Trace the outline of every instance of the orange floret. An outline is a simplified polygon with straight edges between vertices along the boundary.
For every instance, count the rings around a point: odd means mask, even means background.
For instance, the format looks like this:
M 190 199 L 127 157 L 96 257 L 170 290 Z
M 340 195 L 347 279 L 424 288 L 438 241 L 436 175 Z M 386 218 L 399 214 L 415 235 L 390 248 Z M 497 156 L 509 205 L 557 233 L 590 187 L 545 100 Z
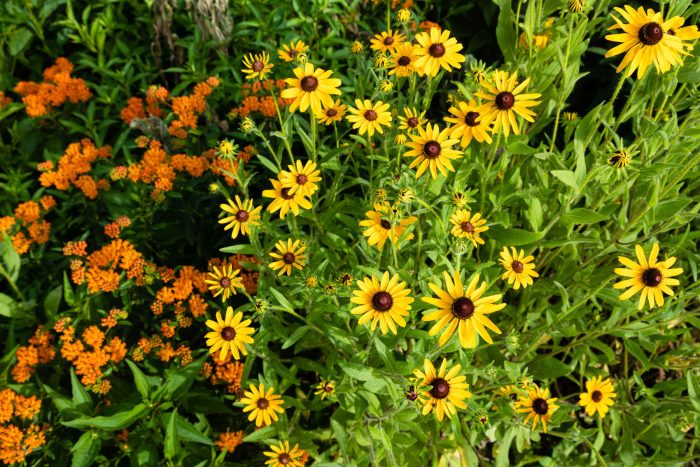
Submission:
M 227 432 L 225 433 L 221 433 L 215 443 L 219 448 L 221 452 L 225 451 L 228 453 L 233 453 L 235 449 L 238 445 L 242 444 L 245 433 L 243 431 L 231 432 Z

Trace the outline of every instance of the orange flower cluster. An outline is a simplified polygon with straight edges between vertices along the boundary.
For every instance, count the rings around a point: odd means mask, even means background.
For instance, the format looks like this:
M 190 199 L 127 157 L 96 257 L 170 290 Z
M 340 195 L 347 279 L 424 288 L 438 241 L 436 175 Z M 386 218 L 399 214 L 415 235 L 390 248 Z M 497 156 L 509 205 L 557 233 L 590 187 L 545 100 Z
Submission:
M 11 372 L 13 379 L 19 383 L 24 383 L 34 374 L 38 365 L 51 362 L 55 356 L 55 350 L 52 343 L 54 337 L 52 333 L 39 327 L 33 336 L 28 341 L 29 345 L 19 347 L 16 352 L 17 363 Z
M 118 320 L 124 320 L 128 318 L 128 312 L 124 310 L 116 308 L 112 308 L 109 313 L 108 316 L 101 319 L 101 326 L 107 329 L 110 329 L 114 327 L 118 324 Z
M 242 443 L 245 433 L 242 431 L 232 432 L 221 433 L 215 443 L 219 448 L 221 452 L 225 451 L 229 453 L 233 453 L 236 447 Z
M 23 254 L 27 252 L 33 243 L 43 244 L 48 242 L 50 236 L 51 224 L 43 219 L 46 213 L 57 204 L 55 200 L 51 195 L 46 195 L 38 201 L 29 201 L 21 203 L 15 208 L 14 216 L 5 216 L 0 219 L 0 240 L 6 235 L 10 236 L 14 247 L 18 254 Z
M 241 269 L 240 277 L 242 277 L 242 282 L 248 294 L 253 295 L 257 292 L 259 273 L 255 271 L 248 270 L 244 265 L 246 263 L 254 263 L 261 264 L 262 262 L 254 256 L 248 255 L 237 254 L 223 260 L 216 258 L 212 258 L 209 262 L 209 269 L 212 270 L 213 266 L 222 267 L 227 267 L 230 265 L 235 269 Z
M 53 186 L 59 190 L 65 191 L 74 186 L 82 191 L 87 198 L 94 199 L 98 196 L 98 190 L 109 190 L 109 181 L 105 179 L 96 179 L 89 174 L 96 159 L 105 159 L 111 157 L 111 149 L 108 145 L 97 149 L 90 139 L 84 139 L 79 143 L 73 143 L 69 145 L 64 154 L 58 161 L 58 167 L 55 171 L 53 161 L 47 161 L 38 165 L 38 169 L 42 172 L 39 178 L 41 185 L 45 187 Z
M 105 235 L 109 237 L 114 239 L 119 237 L 123 228 L 125 228 L 131 225 L 131 221 L 128 217 L 124 216 L 119 216 L 114 222 L 107 224 L 104 228 Z
M 163 362 L 167 362 L 176 357 L 180 359 L 181 366 L 185 366 L 192 362 L 191 349 L 185 345 L 180 345 L 176 350 L 170 342 L 163 341 L 162 337 L 154 334 L 149 338 L 144 337 L 140 339 L 136 347 L 131 354 L 134 361 L 143 361 L 146 356 L 155 350 L 156 356 Z
M 83 79 L 71 77 L 74 66 L 67 58 L 59 57 L 54 65 L 43 71 L 44 82 L 40 83 L 20 81 L 13 90 L 22 96 L 22 100 L 26 107 L 27 114 L 31 117 L 37 117 L 45 115 L 54 108 L 62 105 L 67 101 L 74 103 L 87 101 L 91 96 L 91 92 Z
M 12 102 L 12 99 L 11 99 L 5 95 L 3 91 L 0 91 L 0 109 L 4 108 Z
M 166 88 L 157 86 L 150 86 L 146 93 L 146 106 L 142 98 L 136 97 L 131 97 L 127 102 L 127 106 L 121 111 L 120 115 L 122 119 L 126 124 L 130 124 L 135 119 L 143 119 L 149 116 L 160 118 L 164 116 L 165 112 L 160 105 L 167 105 L 167 101 L 169 96 L 169 92 Z
M 257 112 L 268 118 L 272 118 L 276 117 L 277 113 L 275 106 L 275 101 L 269 91 L 276 88 L 280 91 L 284 89 L 286 85 L 285 79 L 276 80 L 257 81 L 253 83 L 244 83 L 242 93 L 243 100 L 240 107 L 232 109 L 231 114 L 235 116 L 246 117 L 252 113 Z M 293 100 L 277 97 L 277 105 L 281 108 L 290 105 Z M 260 93 L 265 89 L 266 93 Z
M 45 443 L 45 432 L 39 425 L 32 423 L 24 429 L 21 427 L 22 422 L 33 421 L 41 409 L 41 400 L 33 396 L 26 397 L 16 393 L 10 389 L 0 390 L 0 459 L 5 465 L 22 463 L 28 455 Z
M 409 9 L 410 9 L 414 6 L 413 0 L 404 0 L 403 2 L 400 0 L 391 0 L 391 9 L 394 10 L 398 8 Z
M 207 273 L 198 270 L 192 266 L 183 266 L 176 273 L 171 269 L 161 267 L 158 271 L 164 285 L 156 294 L 156 300 L 152 303 L 151 308 L 155 315 L 161 315 L 166 305 L 173 306 L 178 323 L 182 327 L 190 327 L 191 319 L 185 315 L 185 304 L 194 318 L 204 315 L 208 305 L 201 296 L 209 289 L 206 283 Z
M 203 377 L 209 379 L 212 385 L 226 385 L 226 390 L 228 393 L 235 394 L 239 392 L 244 366 L 242 362 L 232 360 L 231 353 L 227 354 L 224 360 L 219 360 L 219 352 L 213 356 L 214 365 L 208 362 L 204 364 L 201 372 Z
M 225 181 L 228 186 L 234 186 L 236 182 L 228 173 L 236 173 L 238 170 L 238 161 L 248 162 L 252 155 L 256 154 L 255 147 L 248 145 L 243 148 L 243 150 L 237 153 L 234 159 L 226 158 L 217 158 L 212 161 L 209 170 L 217 176 L 223 176 Z

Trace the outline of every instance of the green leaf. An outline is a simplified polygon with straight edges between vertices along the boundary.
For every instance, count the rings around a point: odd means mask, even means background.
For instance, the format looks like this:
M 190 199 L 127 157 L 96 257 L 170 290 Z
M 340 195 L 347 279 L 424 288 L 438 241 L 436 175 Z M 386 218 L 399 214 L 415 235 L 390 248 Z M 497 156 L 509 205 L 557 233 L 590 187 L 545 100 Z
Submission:
M 691 403 L 697 412 L 700 413 L 700 387 L 692 369 L 688 369 L 686 373 L 687 386 L 688 394 Z
M 208 355 L 205 355 L 198 360 L 191 363 L 185 367 L 174 369 L 169 371 L 163 386 L 163 390 L 167 397 L 167 400 L 172 400 L 176 399 L 187 391 L 198 375 Z
M 282 307 L 284 309 L 288 311 L 294 312 L 294 308 L 284 295 L 274 288 L 270 287 L 268 290 L 274 295 L 278 302 Z
M 233 245 L 221 248 L 220 251 L 225 253 L 236 254 L 255 255 L 256 253 L 255 248 L 250 244 L 236 244 L 238 245 Z
M 78 379 L 72 367 L 70 369 L 71 386 L 72 390 L 72 400 L 76 409 L 84 413 L 88 413 L 92 411 L 92 400 L 90 395 Z
M 308 326 L 302 326 L 298 328 L 287 338 L 282 346 L 282 350 L 288 348 L 292 346 L 308 332 L 309 328 Z
M 500 6 L 500 12 L 498 18 L 496 30 L 496 35 L 498 44 L 502 51 L 506 62 L 515 62 L 515 47 L 517 43 L 517 38 L 515 34 L 515 16 L 512 10 L 510 0 L 498 0 L 496 3 Z
M 73 306 L 76 304 L 75 295 L 74 293 L 66 272 L 64 270 L 63 277 L 63 294 L 66 302 L 69 306 Z
M 652 208 L 652 213 L 653 219 L 655 223 L 663 222 L 672 218 L 686 207 L 692 200 L 687 197 L 680 197 L 675 199 L 661 202 Z
M 63 413 L 64 412 L 75 410 L 75 407 L 71 399 L 64 395 L 56 391 L 47 385 L 42 385 L 44 389 L 49 396 L 59 412 Z
M 136 364 L 129 360 L 126 361 L 134 377 L 134 381 L 138 391 L 144 399 L 147 399 L 149 394 L 150 386 L 146 377 Z
M 15 57 L 19 55 L 28 45 L 34 36 L 32 32 L 25 28 L 20 28 L 9 34 L 8 49 L 11 56 Z
M 585 208 L 576 208 L 566 213 L 562 216 L 562 220 L 566 223 L 577 224 L 592 224 L 600 222 L 608 219 L 608 217 L 595 211 Z
M 490 237 L 494 239 L 502 245 L 511 246 L 520 246 L 534 243 L 542 239 L 544 234 L 541 232 L 531 232 L 515 228 L 507 228 L 502 226 L 494 225 L 489 229 L 488 234 Z
M 148 413 L 149 409 L 145 404 L 137 404 L 131 410 L 119 412 L 111 416 L 100 416 L 89 418 L 85 417 L 70 421 L 62 421 L 61 423 L 66 426 L 79 429 L 86 429 L 93 428 L 108 431 L 117 431 L 128 427 L 138 420 L 144 415 Z
M 330 421 L 336 441 L 341 449 L 341 453 L 348 453 L 348 439 L 346 430 L 336 419 L 331 419 Z
M 341 369 L 352 378 L 361 381 L 373 381 L 378 379 L 373 368 L 369 367 L 359 364 L 348 362 L 339 362 Z
M 578 186 L 574 172 L 566 170 L 554 170 L 550 172 L 550 173 L 559 180 L 566 185 L 575 189 L 578 187 Z
M 553 357 L 546 357 L 544 359 L 530 363 L 527 367 L 534 376 L 538 379 L 552 379 L 569 374 L 572 370 L 570 368 L 559 360 Z
M 277 433 L 277 429 L 275 425 L 271 425 L 257 430 L 243 438 L 243 442 L 253 442 L 270 439 L 275 437 Z
M 211 440 L 193 425 L 184 418 L 178 414 L 176 414 L 176 418 L 175 425 L 178 439 L 182 441 L 193 442 L 210 446 L 215 445 Z M 168 418 L 167 414 L 161 414 L 161 422 L 170 422 L 165 418 Z
M 101 447 L 102 442 L 101 439 L 97 433 L 93 431 L 86 431 L 79 439 L 70 451 L 73 453 L 71 467 L 87 467 L 92 465 Z
M 16 281 L 19 276 L 21 265 L 21 259 L 19 255 L 15 250 L 8 236 L 4 236 L 4 240 L 0 245 L 0 256 L 1 254 L 5 270 L 7 274 L 13 282 Z
M 5 294 L 0 293 L 0 315 L 10 318 L 17 317 L 22 314 L 20 312 L 21 308 L 19 304 L 11 297 Z
M 176 419 L 177 415 L 175 410 L 169 414 L 169 415 L 165 433 L 164 446 L 164 452 L 166 459 L 171 459 L 178 453 L 179 449 L 179 442 L 177 434 L 176 423 Z
M 46 297 L 44 301 L 44 308 L 46 315 L 49 319 L 53 317 L 57 314 L 60 304 L 63 293 L 63 288 L 60 284 L 50 292 Z

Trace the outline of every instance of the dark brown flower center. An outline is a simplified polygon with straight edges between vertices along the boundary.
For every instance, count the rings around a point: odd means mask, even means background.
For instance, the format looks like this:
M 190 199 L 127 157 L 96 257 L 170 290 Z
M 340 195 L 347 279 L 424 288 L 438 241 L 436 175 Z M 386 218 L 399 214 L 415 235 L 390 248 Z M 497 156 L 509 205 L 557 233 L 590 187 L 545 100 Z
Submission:
M 411 60 L 410 59 L 408 56 L 401 56 L 398 61 L 398 64 L 401 66 L 405 66 L 409 65 Z
M 307 77 L 302 78 L 300 84 L 303 91 L 307 92 L 311 92 L 317 89 L 318 85 L 318 81 L 316 77 L 312 76 L 305 76 Z
M 372 302 L 373 308 L 377 311 L 383 312 L 387 311 L 391 308 L 393 304 L 393 300 L 391 295 L 385 291 L 381 291 L 374 294 L 372 298 Z
M 602 391 L 596 390 L 591 393 L 591 399 L 596 403 L 601 401 L 603 397 L 603 396 L 601 392 Z
M 333 387 L 329 385 L 324 385 L 323 390 L 328 393 L 333 392 Z
M 268 400 L 264 398 L 261 398 L 257 400 L 256 404 L 259 409 L 263 410 L 268 408 L 269 406 L 270 405 Z
M 226 341 L 231 341 L 236 335 L 235 329 L 233 327 L 227 326 L 222 329 L 221 334 L 222 338 Z
M 436 141 L 431 140 L 425 143 L 423 148 L 423 152 L 426 158 L 431 159 L 435 159 L 440 155 L 441 149 L 440 144 Z
M 288 53 L 291 58 L 295 57 L 298 53 L 299 52 L 295 49 L 291 49 Z
M 464 120 L 467 125 L 471 127 L 478 126 L 478 124 L 477 120 L 480 116 L 479 112 L 469 111 L 465 116 Z
M 381 219 L 380 223 L 381 227 L 387 230 L 390 230 L 391 228 L 391 224 L 388 220 L 384 219 Z
M 515 103 L 515 96 L 511 92 L 505 91 L 497 95 L 495 101 L 497 107 L 501 110 L 507 110 L 513 107 Z
M 249 213 L 245 210 L 240 210 L 236 213 L 235 217 L 237 221 L 242 222 L 246 222 L 249 218 Z
M 220 286 L 223 288 L 227 288 L 231 285 L 231 281 L 230 278 L 226 277 L 222 277 L 219 282 Z
M 472 233 L 474 231 L 474 227 L 473 224 L 467 221 L 460 223 L 461 230 L 468 233 Z
M 654 45 L 660 42 L 663 36 L 663 29 L 658 23 L 652 22 L 646 24 L 640 28 L 639 33 L 639 39 L 643 44 L 648 45 Z
M 333 117 L 337 115 L 337 111 L 335 109 L 331 108 L 326 111 L 326 115 L 329 117 Z
M 621 158 L 621 156 L 619 155 L 615 155 L 610 158 L 610 163 L 613 165 L 617 165 Z
M 524 269 L 524 266 L 522 262 L 515 260 L 517 261 L 513 261 L 511 265 L 512 268 L 515 273 L 522 273 Z
M 431 56 L 437 58 L 438 58 L 442 57 L 445 53 L 445 48 L 443 44 L 439 43 L 435 43 L 430 46 L 428 51 Z
M 253 71 L 258 72 L 262 71 L 264 67 L 264 64 L 260 61 L 254 61 L 252 65 L 252 67 Z
M 411 128 L 414 128 L 419 125 L 418 124 L 419 122 L 417 117 L 411 117 L 407 119 L 407 126 Z
M 303 185 L 307 183 L 308 179 L 307 175 L 303 174 L 299 174 L 296 179 L 297 184 L 302 185 Z
M 453 316 L 459 319 L 469 319 L 474 313 L 474 304 L 469 298 L 465 297 L 460 297 L 453 302 L 452 307 L 452 312 Z
M 415 391 L 414 386 L 410 386 L 408 391 L 406 394 L 406 398 L 411 401 L 415 401 L 418 397 L 418 395 Z
M 278 457 L 278 462 L 283 465 L 286 465 L 290 463 L 291 462 L 291 458 L 289 454 L 287 453 L 280 453 Z
M 293 264 L 295 260 L 295 256 L 293 253 L 289 252 L 288 252 L 284 254 L 282 258 L 283 262 L 287 264 Z
M 371 109 L 364 112 L 364 118 L 369 121 L 373 121 L 377 119 L 378 117 L 377 112 Z
M 655 268 L 651 268 L 647 270 L 643 273 L 642 281 L 643 279 L 644 284 L 650 287 L 654 287 L 658 286 L 661 282 L 663 278 L 661 272 Z
M 384 45 L 391 45 L 394 43 L 394 39 L 392 36 L 388 36 L 383 40 Z
M 449 393 L 450 387 L 448 382 L 444 379 L 440 378 L 435 378 L 431 384 L 432 388 L 430 391 L 431 396 L 437 399 L 443 399 L 447 397 Z
M 548 412 L 548 404 L 546 400 L 541 398 L 538 398 L 533 401 L 532 405 L 533 411 L 537 414 L 542 416 L 547 414 Z
M 288 200 L 293 199 L 294 196 L 289 194 L 289 192 L 290 188 L 282 188 L 280 194 L 282 198 Z

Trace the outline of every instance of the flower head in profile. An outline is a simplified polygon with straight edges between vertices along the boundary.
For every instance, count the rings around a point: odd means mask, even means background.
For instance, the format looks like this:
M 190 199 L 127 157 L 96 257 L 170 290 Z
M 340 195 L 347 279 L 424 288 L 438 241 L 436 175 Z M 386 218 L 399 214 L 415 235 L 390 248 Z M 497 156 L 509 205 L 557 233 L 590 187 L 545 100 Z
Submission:
M 447 171 L 456 171 L 452 165 L 451 160 L 461 158 L 463 153 L 452 148 L 460 140 L 449 138 L 449 129 L 440 130 L 439 126 L 428 123 L 425 128 L 418 127 L 418 135 L 410 134 L 411 141 L 406 144 L 412 149 L 402 155 L 405 157 L 413 157 L 414 159 L 409 166 L 409 168 L 417 167 L 416 178 L 418 178 L 427 170 L 429 170 L 433 178 L 437 178 L 438 170 L 443 176 L 447 176 Z
M 246 75 L 246 79 L 257 79 L 263 80 L 274 66 L 270 61 L 269 53 L 263 51 L 262 53 L 256 54 L 249 54 L 244 56 L 243 63 L 244 68 L 241 70 Z
M 305 53 L 308 47 L 303 41 L 299 40 L 296 42 L 292 41 L 291 43 L 282 45 L 281 49 L 278 50 L 278 57 L 286 62 L 293 62 L 300 53 Z
M 454 37 L 450 37 L 450 31 L 446 30 L 442 31 L 438 28 L 431 28 L 430 30 L 419 34 L 415 38 L 419 46 L 416 50 L 416 53 L 419 57 L 414 66 L 430 77 L 435 77 L 442 68 L 449 72 L 454 68 L 460 68 L 465 59 L 464 55 L 457 53 L 464 48 Z
M 381 281 L 374 276 L 357 281 L 358 289 L 353 291 L 354 296 L 351 298 L 351 302 L 359 305 L 352 309 L 350 313 L 362 315 L 357 323 L 361 325 L 371 321 L 370 326 L 373 332 L 376 328 L 378 323 L 383 335 L 390 329 L 393 334 L 397 334 L 397 326 L 406 327 L 405 317 L 409 315 L 413 298 L 409 296 L 411 290 L 406 287 L 406 282 L 401 282 L 398 274 L 391 276 L 388 271 L 383 274 Z
M 342 104 L 340 100 L 336 100 L 332 106 L 325 108 L 319 113 L 316 114 L 316 117 L 319 122 L 329 126 L 333 123 L 341 121 L 345 115 L 347 106 Z
M 467 102 L 458 102 L 456 106 L 450 107 L 448 111 L 452 115 L 444 118 L 445 121 L 453 124 L 450 128 L 450 137 L 455 138 L 461 138 L 461 147 L 466 148 L 470 143 L 474 139 L 480 143 L 487 142 L 488 144 L 492 143 L 492 139 L 489 133 L 491 132 L 491 121 L 489 115 L 482 115 L 478 110 L 479 107 L 474 100 Z
M 511 127 L 514 134 L 520 134 L 520 129 L 516 118 L 516 114 L 533 123 L 536 115 L 530 108 L 541 103 L 536 100 L 542 96 L 538 93 L 523 94 L 523 92 L 530 82 L 529 78 L 519 84 L 517 71 L 511 75 L 507 72 L 498 70 L 494 72 L 492 82 L 486 82 L 482 83 L 484 90 L 474 93 L 485 102 L 477 109 L 480 114 L 487 117 L 493 121 L 493 132 L 495 133 L 502 129 L 505 136 L 510 135 Z
M 298 158 L 295 164 L 288 166 L 289 171 L 281 171 L 280 178 L 283 188 L 289 188 L 288 194 L 292 195 L 298 192 L 303 196 L 308 197 L 312 196 L 318 189 L 317 183 L 321 181 L 320 173 L 315 162 L 309 160 L 304 164 Z
M 230 215 L 223 218 L 218 221 L 221 224 L 226 224 L 223 230 L 231 230 L 231 235 L 233 239 L 237 238 L 238 234 L 245 235 L 249 235 L 251 231 L 250 226 L 255 226 L 259 225 L 261 206 L 254 207 L 252 200 L 241 201 L 240 197 L 237 194 L 234 201 L 228 198 L 227 203 L 219 205 L 222 210 Z
M 508 251 L 508 247 L 504 247 L 503 251 L 501 251 L 499 261 L 505 270 L 501 278 L 508 280 L 508 284 L 513 286 L 516 291 L 521 287 L 525 288 L 533 284 L 533 277 L 539 277 L 539 275 L 535 270 L 534 257 L 530 255 L 526 256 L 524 250 L 517 251 L 516 247 L 511 247 L 511 252 Z
M 405 23 L 409 21 L 411 17 L 411 11 L 405 8 L 401 8 L 397 13 L 396 17 L 397 21 L 401 23 Z
M 587 415 L 593 416 L 597 411 L 601 418 L 605 417 L 609 409 L 614 403 L 616 396 L 612 382 L 609 378 L 603 379 L 601 375 L 586 380 L 586 392 L 580 394 L 579 405 L 585 408 Z
M 322 112 L 322 107 L 333 107 L 333 99 L 330 95 L 340 95 L 341 91 L 337 88 L 341 85 L 340 79 L 330 77 L 334 73 L 329 70 L 327 71 L 320 68 L 314 68 L 313 64 L 307 62 L 303 67 L 298 67 L 293 70 L 295 78 L 286 78 L 287 88 L 282 91 L 281 97 L 285 99 L 291 99 L 290 111 L 294 112 L 297 108 L 303 112 L 310 108 L 314 114 L 318 114 Z
M 407 227 L 416 222 L 417 218 L 412 216 L 407 218 L 403 218 L 395 216 L 389 203 L 384 202 L 374 203 L 374 210 L 367 211 L 365 215 L 367 219 L 360 221 L 359 225 L 366 228 L 362 234 L 368 238 L 368 244 L 371 246 L 376 244 L 378 249 L 382 249 L 385 242 L 388 238 L 396 246 L 402 237 Z
M 528 414 L 525 420 L 525 424 L 532 418 L 532 430 L 536 429 L 538 424 L 541 422 L 544 433 L 547 433 L 547 422 L 551 421 L 552 415 L 559 407 L 555 403 L 558 398 L 551 398 L 549 389 L 545 388 L 541 388 L 534 383 L 527 391 L 526 394 L 521 396 L 515 405 L 516 412 Z
M 438 421 L 442 421 L 445 415 L 449 418 L 457 413 L 457 409 L 466 409 L 466 399 L 471 398 L 472 394 L 468 390 L 469 385 L 466 381 L 466 376 L 461 374 L 461 367 L 458 363 L 447 370 L 447 360 L 444 358 L 437 372 L 430 360 L 425 359 L 422 371 L 419 369 L 413 370 L 419 384 L 416 390 L 419 394 L 419 399 L 423 406 L 422 414 L 426 415 L 432 412 L 436 414 Z
M 216 316 L 216 321 L 210 320 L 206 320 L 206 326 L 213 330 L 206 334 L 207 344 L 210 348 L 208 353 L 213 354 L 220 350 L 219 359 L 224 361 L 229 351 L 235 360 L 239 360 L 241 355 L 248 355 L 244 344 L 252 344 L 255 340 L 250 336 L 255 332 L 254 328 L 250 327 L 251 319 L 243 320 L 243 315 L 240 311 L 234 314 L 233 307 L 227 307 L 225 318 L 222 319 L 221 312 L 217 311 Z
M 585 5 L 585 0 L 568 0 L 568 7 L 570 11 L 576 13 L 581 12 Z
M 321 400 L 323 400 L 327 397 L 332 397 L 335 393 L 335 382 L 327 380 L 323 380 L 316 385 L 314 394 L 320 397 Z
M 279 270 L 278 275 L 286 274 L 290 276 L 294 268 L 302 270 L 306 261 L 306 256 L 304 253 L 306 250 L 306 244 L 301 244 L 301 240 L 296 240 L 288 239 L 286 242 L 282 240 L 278 241 L 275 246 L 277 251 L 270 252 L 269 255 L 277 260 L 268 265 L 274 270 Z
M 370 41 L 372 51 L 373 50 L 384 53 L 386 52 L 390 53 L 394 51 L 398 45 L 405 41 L 405 36 L 402 34 L 396 31 L 389 30 L 388 32 L 385 31 L 379 34 L 376 34 Z
M 475 213 L 473 214 L 469 211 L 462 209 L 458 209 L 450 218 L 450 222 L 453 226 L 450 233 L 457 238 L 467 238 L 476 248 L 485 243 L 480 234 L 490 229 L 486 225 L 486 220 L 482 218 L 480 213 Z
M 248 417 L 249 422 L 255 420 L 256 427 L 265 426 L 270 425 L 273 421 L 277 421 L 279 417 L 277 413 L 283 413 L 284 409 L 282 407 L 283 401 L 280 395 L 274 394 L 274 388 L 270 388 L 266 391 L 262 383 L 257 387 L 251 383 L 249 390 L 245 391 L 243 396 L 240 400 L 244 405 L 243 412 L 251 412 Z
M 209 285 L 209 290 L 213 292 L 215 297 L 221 295 L 222 301 L 224 302 L 232 295 L 236 295 L 237 293 L 236 288 L 244 290 L 245 289 L 242 283 L 242 279 L 239 275 L 241 269 L 236 269 L 234 270 L 232 265 L 222 265 L 220 270 L 217 266 L 213 266 L 214 271 L 208 273 L 209 278 L 204 281 Z
M 366 99 L 365 100 L 355 99 L 355 107 L 349 107 L 350 114 L 345 118 L 353 124 L 353 129 L 359 129 L 359 135 L 367 133 L 371 136 L 376 132 L 383 133 L 383 126 L 390 126 L 392 118 L 391 113 L 389 110 L 390 105 L 379 101 L 373 104 L 370 100 Z
M 389 76 L 394 74 L 398 77 L 409 77 L 414 71 L 422 75 L 422 70 L 416 68 L 416 62 L 418 58 L 416 51 L 417 46 L 409 42 L 405 42 L 396 47 L 396 48 L 391 54 L 389 65 Z
M 298 444 L 295 444 L 291 449 L 289 441 L 279 441 L 278 445 L 271 445 L 268 447 L 272 450 L 263 452 L 264 455 L 269 458 L 264 464 L 274 467 L 304 467 L 305 463 L 301 460 L 304 454 L 304 451 L 298 448 Z
M 360 54 L 364 49 L 364 45 L 359 41 L 355 40 L 351 45 L 351 52 L 354 54 Z
M 288 211 L 292 211 L 295 216 L 299 214 L 300 208 L 305 209 L 311 209 L 312 203 L 298 191 L 290 194 L 291 188 L 283 186 L 282 173 L 280 173 L 277 180 L 269 179 L 273 186 L 273 189 L 264 190 L 262 194 L 264 198 L 272 198 L 273 200 L 268 207 L 267 210 L 272 213 L 280 211 L 280 218 L 283 219 Z

